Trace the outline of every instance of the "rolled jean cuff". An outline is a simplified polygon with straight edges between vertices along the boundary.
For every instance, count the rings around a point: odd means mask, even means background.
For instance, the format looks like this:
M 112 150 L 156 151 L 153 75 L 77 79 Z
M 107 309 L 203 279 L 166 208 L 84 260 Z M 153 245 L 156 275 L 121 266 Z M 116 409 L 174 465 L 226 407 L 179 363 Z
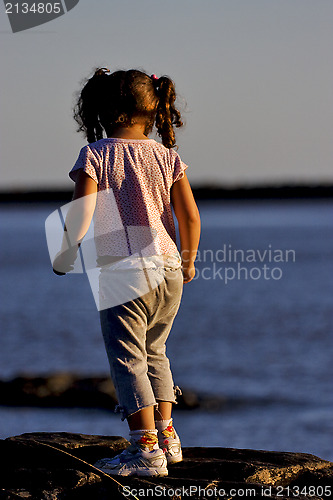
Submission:
M 129 410 L 126 408 L 120 405 L 116 405 L 114 412 L 116 414 L 120 413 L 121 415 L 121 420 L 123 421 L 125 420 L 132 415 L 144 409 L 145 408 L 153 406 L 157 406 L 157 404 L 155 401 L 154 403 L 141 406 L 141 407 L 133 409 L 134 410 Z
M 177 400 L 177 396 L 181 396 L 182 395 L 182 391 L 179 386 L 174 386 L 174 393 Z
M 173 404 L 178 404 L 177 398 L 182 395 L 182 392 L 179 386 L 174 386 L 172 390 L 173 395 L 170 397 L 160 397 L 156 396 L 156 400 L 159 401 L 171 402 Z
M 179 386 L 174 386 L 173 390 L 174 390 L 175 399 L 174 403 L 177 404 L 178 404 L 178 403 L 177 399 L 179 398 L 177 397 L 182 395 L 182 391 Z
M 156 401 L 150 404 L 142 405 L 132 410 L 129 410 L 123 406 L 119 405 L 119 404 L 115 406 L 114 413 L 116 414 L 120 413 L 121 415 L 121 420 L 124 421 L 130 416 L 145 408 L 152 406 L 157 406 L 158 404 Z M 182 395 L 182 392 L 179 386 L 174 386 L 173 389 L 174 395 L 174 399 L 170 402 L 174 404 L 178 404 L 177 398 Z M 161 400 L 165 401 L 166 399 L 165 398 L 161 399 Z

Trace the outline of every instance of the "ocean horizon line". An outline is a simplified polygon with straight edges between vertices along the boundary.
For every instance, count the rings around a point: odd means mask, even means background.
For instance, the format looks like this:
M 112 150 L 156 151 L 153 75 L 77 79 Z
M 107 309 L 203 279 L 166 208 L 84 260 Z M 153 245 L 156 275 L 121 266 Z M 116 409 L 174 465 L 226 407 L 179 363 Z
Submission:
M 286 184 L 248 185 L 227 186 L 219 185 L 193 185 L 192 188 L 194 196 L 196 200 L 218 200 L 222 201 L 235 200 L 262 200 L 272 199 L 276 200 L 297 199 L 301 198 L 310 199 L 321 199 L 333 197 L 333 184 L 329 183 Z M 73 193 L 73 189 L 41 187 L 36 189 L 26 188 L 22 188 L 18 189 L 0 189 L 0 203 L 37 203 L 60 202 L 70 201 Z

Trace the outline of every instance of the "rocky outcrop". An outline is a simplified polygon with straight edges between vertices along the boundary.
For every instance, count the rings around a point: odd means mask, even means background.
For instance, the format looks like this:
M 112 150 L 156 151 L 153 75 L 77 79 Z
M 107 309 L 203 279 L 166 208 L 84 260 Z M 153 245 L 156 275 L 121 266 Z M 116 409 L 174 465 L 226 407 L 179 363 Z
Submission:
M 0 440 L 0 451 L 2 459 L 0 486 L 0 499 L 62 500 L 89 499 L 104 500 L 130 498 L 155 498 L 172 499 L 189 498 L 193 499 L 204 498 L 226 499 L 261 498 L 267 497 L 278 500 L 290 498 L 315 499 L 329 499 L 333 487 L 333 463 L 308 454 L 220 448 L 184 448 L 184 462 L 169 467 L 169 476 L 161 478 L 131 478 L 119 477 L 113 478 L 98 471 L 91 465 L 100 458 L 117 454 L 128 445 L 127 441 L 120 437 L 87 435 L 64 433 L 32 433 Z
M 117 404 L 115 389 L 111 380 L 109 377 L 83 377 L 69 373 L 57 373 L 46 376 L 20 376 L 8 381 L 0 381 L 0 404 L 4 405 L 50 407 L 88 407 L 101 408 L 113 410 Z M 237 401 L 231 401 L 226 398 L 219 396 L 210 396 L 197 394 L 193 391 L 182 388 L 183 394 L 178 397 L 178 404 L 174 409 L 188 409 L 203 408 L 209 410 L 217 410 L 229 404 L 237 404 Z

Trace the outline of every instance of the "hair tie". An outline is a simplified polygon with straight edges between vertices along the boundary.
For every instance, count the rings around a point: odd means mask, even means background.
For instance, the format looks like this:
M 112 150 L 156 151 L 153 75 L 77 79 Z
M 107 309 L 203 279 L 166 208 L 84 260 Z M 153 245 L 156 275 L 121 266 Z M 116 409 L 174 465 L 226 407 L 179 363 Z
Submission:
M 110 70 L 108 68 L 102 67 L 104 68 L 101 68 L 95 71 L 95 76 L 102 76 L 106 74 L 106 73 L 110 73 Z
M 157 78 L 156 74 L 152 74 L 151 77 L 152 80 L 158 80 L 158 76 Z

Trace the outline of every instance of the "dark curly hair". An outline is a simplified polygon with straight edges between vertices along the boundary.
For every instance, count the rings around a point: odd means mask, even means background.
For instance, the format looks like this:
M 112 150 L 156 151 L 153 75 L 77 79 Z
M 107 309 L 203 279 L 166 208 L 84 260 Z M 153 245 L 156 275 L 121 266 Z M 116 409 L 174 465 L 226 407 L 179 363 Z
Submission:
M 143 120 L 146 124 L 144 134 L 149 134 L 155 125 L 164 146 L 170 148 L 176 145 L 174 127 L 181 127 L 183 124 L 180 113 L 175 106 L 176 95 L 174 82 L 166 75 L 158 78 L 154 75 L 150 76 L 140 70 L 117 71 L 110 74 L 109 70 L 105 68 L 95 69 L 94 75 L 87 80 L 78 96 L 77 102 L 74 108 L 74 119 L 79 124 L 78 132 L 84 132 L 89 144 L 103 138 L 103 129 L 108 137 L 112 137 L 114 130 L 120 126 L 128 127 L 134 124 L 135 120 Z

